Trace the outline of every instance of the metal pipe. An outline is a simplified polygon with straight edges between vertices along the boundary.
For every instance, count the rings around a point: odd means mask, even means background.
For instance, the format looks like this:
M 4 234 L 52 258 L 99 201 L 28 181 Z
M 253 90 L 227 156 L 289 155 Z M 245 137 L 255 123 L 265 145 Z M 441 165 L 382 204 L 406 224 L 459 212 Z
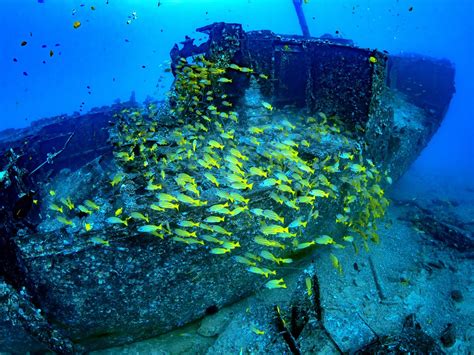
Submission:
M 304 37 L 310 37 L 310 34 L 308 26 L 305 17 L 302 6 L 303 2 L 303 0 L 293 0 L 293 2 L 297 15 L 300 26 Z

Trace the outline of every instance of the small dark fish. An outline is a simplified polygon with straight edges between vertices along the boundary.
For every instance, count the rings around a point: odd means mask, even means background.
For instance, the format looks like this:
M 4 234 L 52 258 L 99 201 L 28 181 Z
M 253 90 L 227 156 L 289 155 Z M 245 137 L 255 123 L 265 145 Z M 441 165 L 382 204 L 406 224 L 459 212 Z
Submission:
M 22 41 L 21 44 L 21 46 L 26 46 L 27 45 L 27 41 Z
M 25 70 L 23 73 L 24 76 L 28 76 L 28 74 Z
M 41 62 L 44 64 L 46 64 L 46 61 L 44 60 Z
M 60 45 L 60 43 L 56 43 L 55 46 L 55 47 L 59 47 Z
M 38 3 L 44 4 L 44 0 L 38 0 Z
M 86 88 L 89 89 L 90 89 L 90 88 L 89 84 Z
M 410 13 L 413 9 L 413 6 L 411 6 L 408 10 Z
M 18 62 L 17 58 L 13 58 L 13 62 Z
M 123 40 L 126 42 L 131 42 L 127 39 Z
M 146 66 L 144 65 L 140 66 L 143 68 L 146 68 Z
M 43 43 L 42 48 L 46 48 L 47 46 L 48 45 L 44 44 Z
M 49 55 L 51 57 L 53 57 L 54 53 L 53 50 L 50 50 Z

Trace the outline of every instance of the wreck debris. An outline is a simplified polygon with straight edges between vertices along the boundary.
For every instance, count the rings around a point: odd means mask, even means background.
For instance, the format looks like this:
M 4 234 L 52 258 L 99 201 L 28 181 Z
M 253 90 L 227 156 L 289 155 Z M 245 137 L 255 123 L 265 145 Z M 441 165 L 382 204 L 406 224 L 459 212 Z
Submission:
M 371 256 L 369 256 L 369 263 L 372 274 L 374 280 L 378 295 L 381 301 L 384 301 L 386 298 L 381 283 L 374 265 L 373 260 Z
M 28 176 L 31 176 L 39 170 L 45 165 L 48 164 L 52 164 L 54 159 L 64 151 L 67 147 L 69 143 L 73 136 L 74 136 L 75 132 L 72 132 L 69 137 L 66 141 L 63 147 L 58 151 L 54 153 L 48 153 L 47 155 L 47 159 L 31 172 L 30 172 Z

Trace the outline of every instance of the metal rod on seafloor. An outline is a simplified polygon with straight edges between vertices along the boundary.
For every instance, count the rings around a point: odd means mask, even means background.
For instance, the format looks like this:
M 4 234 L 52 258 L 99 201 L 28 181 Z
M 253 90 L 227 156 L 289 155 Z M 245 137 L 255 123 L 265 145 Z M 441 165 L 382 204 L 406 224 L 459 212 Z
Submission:
M 304 37 L 310 37 L 310 34 L 308 26 L 305 17 L 302 6 L 303 0 L 293 0 L 293 2 L 297 15 L 300 26 Z

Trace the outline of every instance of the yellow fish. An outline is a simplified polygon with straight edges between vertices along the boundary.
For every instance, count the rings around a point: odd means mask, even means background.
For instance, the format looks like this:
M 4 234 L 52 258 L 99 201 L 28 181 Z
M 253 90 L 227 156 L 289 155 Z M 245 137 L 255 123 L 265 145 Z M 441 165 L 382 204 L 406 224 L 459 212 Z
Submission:
M 212 183 L 217 187 L 219 187 L 219 183 L 215 176 L 210 173 L 204 173 L 204 176 Z
M 335 244 L 334 239 L 327 235 L 323 235 L 314 240 L 316 243 L 322 245 Z
M 283 278 L 282 278 L 277 280 L 277 279 L 269 281 L 265 284 L 265 287 L 270 289 L 281 288 L 287 288 L 286 284 L 284 282 Z
M 256 263 L 242 256 L 234 256 L 234 260 L 235 260 L 240 263 L 250 266 L 256 266 Z
M 128 226 L 128 224 L 127 220 L 123 220 L 117 217 L 110 217 L 106 219 L 106 222 L 112 224 L 122 224 L 126 226 Z
M 214 140 L 210 140 L 208 143 L 208 145 L 212 148 L 216 148 L 222 150 L 224 147 L 224 145 L 223 145 L 218 142 Z
M 273 106 L 267 102 L 263 101 L 262 104 L 263 107 L 268 110 L 271 111 L 273 110 Z
M 271 240 L 269 240 L 259 236 L 256 236 L 254 239 L 255 243 L 265 246 L 278 248 L 283 249 L 287 248 L 285 246 L 279 242 Z
M 179 210 L 179 204 L 173 204 L 172 202 L 160 200 L 158 203 L 158 206 L 165 209 L 174 209 Z
M 74 226 L 74 223 L 72 221 L 68 220 L 65 218 L 61 216 L 58 216 L 56 219 L 60 222 L 66 225 L 73 226 Z
M 339 261 L 337 257 L 333 254 L 330 254 L 330 256 L 332 264 L 341 275 L 342 273 L 342 266 Z
M 129 215 L 133 218 L 138 220 L 142 220 L 148 223 L 149 223 L 149 217 L 142 214 L 143 213 L 137 212 L 133 212 Z
M 210 250 L 210 253 L 215 254 L 224 254 L 230 252 L 231 250 L 227 248 L 214 248 Z
M 100 206 L 97 205 L 97 204 L 90 200 L 85 200 L 84 203 L 86 206 L 92 209 L 97 211 L 100 210 Z
M 51 204 L 49 207 L 49 209 L 60 213 L 63 213 L 63 208 L 55 204 Z
M 265 276 L 267 278 L 268 278 L 270 274 L 275 275 L 276 275 L 276 271 L 258 267 L 252 266 L 246 269 L 248 270 L 248 271 L 253 273 Z
M 93 212 L 85 207 L 86 206 L 80 205 L 79 204 L 78 208 L 81 212 L 86 214 L 91 215 Z
M 70 198 L 69 197 L 65 199 L 63 198 L 60 199 L 61 203 L 62 203 L 71 210 L 75 208 L 74 204 Z
M 256 167 L 251 167 L 249 170 L 250 175 L 255 176 L 259 176 L 264 177 L 266 178 L 268 174 L 263 169 Z
M 95 244 L 98 244 L 106 246 L 110 246 L 110 245 L 109 241 L 103 239 L 98 237 L 92 237 L 89 241 Z
M 181 237 L 197 237 L 196 232 L 189 232 L 185 230 L 181 229 L 175 229 L 174 232 L 177 235 Z
M 115 186 L 123 180 L 124 176 L 125 175 L 120 174 L 116 174 L 113 178 L 110 183 L 113 186 Z

